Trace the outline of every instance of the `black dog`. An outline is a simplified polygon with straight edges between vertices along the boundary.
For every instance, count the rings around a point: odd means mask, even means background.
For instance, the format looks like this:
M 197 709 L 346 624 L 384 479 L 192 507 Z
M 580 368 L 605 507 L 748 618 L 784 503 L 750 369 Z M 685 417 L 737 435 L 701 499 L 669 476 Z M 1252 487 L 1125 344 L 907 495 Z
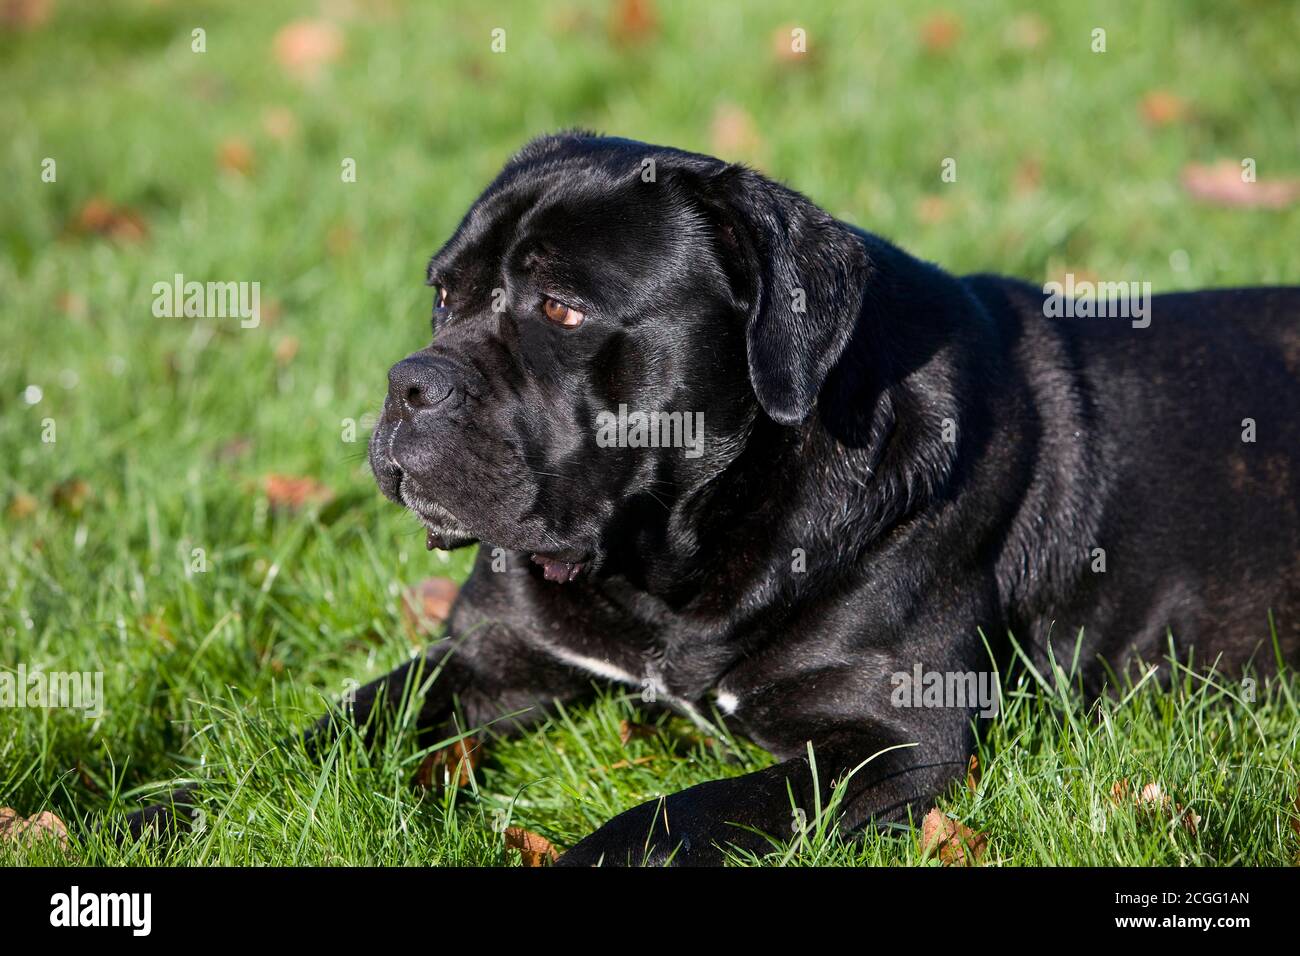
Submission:
M 906 821 L 965 769 L 987 678 L 1011 665 L 1010 634 L 1038 668 L 1079 655 L 1083 680 L 1094 693 L 1131 664 L 1178 654 L 1232 673 L 1251 662 L 1262 672 L 1300 651 L 1300 289 L 1227 290 L 1120 300 L 1111 294 L 1064 299 L 1022 282 L 991 276 L 954 277 L 830 216 L 805 198 L 749 170 L 700 155 L 579 132 L 539 138 L 508 163 L 428 267 L 436 293 L 433 344 L 396 364 L 369 455 L 382 491 L 423 519 L 430 549 L 483 543 L 449 621 L 450 640 L 358 693 L 353 720 L 403 696 L 413 672 L 441 668 L 420 712 L 426 728 L 447 728 L 455 699 L 469 727 L 523 711 L 517 726 L 591 690 L 593 676 L 631 684 L 699 719 L 715 709 L 780 761 L 759 773 L 704 784 L 624 812 L 571 849 L 562 863 L 716 863 L 727 843 L 760 851 L 790 833 L 796 807 L 811 813 L 813 790 L 849 776 L 842 825 Z

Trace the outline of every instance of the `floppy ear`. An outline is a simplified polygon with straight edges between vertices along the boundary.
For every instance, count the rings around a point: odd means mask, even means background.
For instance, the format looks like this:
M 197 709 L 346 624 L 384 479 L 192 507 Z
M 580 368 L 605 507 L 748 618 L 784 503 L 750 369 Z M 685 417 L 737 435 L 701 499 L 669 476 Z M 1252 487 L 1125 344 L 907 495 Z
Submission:
M 725 203 L 727 239 L 747 262 L 748 284 L 747 356 L 751 381 L 760 405 L 769 416 L 783 425 L 798 425 L 814 412 L 823 383 L 845 349 L 858 320 L 871 267 L 864 238 L 799 194 L 745 168 L 732 166 L 719 173 L 715 185 L 724 186 L 707 200 Z

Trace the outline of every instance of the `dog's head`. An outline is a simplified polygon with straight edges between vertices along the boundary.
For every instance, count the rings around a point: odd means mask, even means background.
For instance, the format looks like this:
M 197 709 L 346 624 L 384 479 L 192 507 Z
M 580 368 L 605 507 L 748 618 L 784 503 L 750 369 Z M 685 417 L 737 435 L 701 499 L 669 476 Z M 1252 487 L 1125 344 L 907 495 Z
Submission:
M 383 491 L 423 519 L 430 547 L 452 548 L 475 540 L 531 553 L 550 580 L 569 580 L 608 551 L 611 541 L 665 516 L 737 459 L 758 416 L 796 427 L 812 415 L 822 383 L 845 347 L 860 307 L 869 264 L 862 237 L 803 198 L 747 169 L 695 154 L 580 132 L 538 139 L 519 153 L 480 197 L 429 266 L 427 279 L 434 288 L 433 343 L 390 369 L 388 395 L 370 445 L 371 464 Z

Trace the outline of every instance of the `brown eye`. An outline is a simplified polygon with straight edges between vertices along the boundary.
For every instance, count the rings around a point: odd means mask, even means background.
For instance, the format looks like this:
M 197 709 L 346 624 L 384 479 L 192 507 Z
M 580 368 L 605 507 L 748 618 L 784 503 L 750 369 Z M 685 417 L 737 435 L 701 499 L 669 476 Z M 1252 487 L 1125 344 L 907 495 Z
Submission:
M 575 328 L 581 324 L 585 318 L 585 314 L 562 303 L 552 298 L 546 298 L 543 303 L 543 310 L 549 320 L 568 328 Z

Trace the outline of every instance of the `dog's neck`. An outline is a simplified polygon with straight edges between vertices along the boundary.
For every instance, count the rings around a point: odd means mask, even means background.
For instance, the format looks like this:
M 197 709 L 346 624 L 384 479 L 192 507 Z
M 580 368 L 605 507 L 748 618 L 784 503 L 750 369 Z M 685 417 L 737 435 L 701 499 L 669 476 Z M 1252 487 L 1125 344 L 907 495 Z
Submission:
M 680 498 L 663 517 L 662 547 L 640 552 L 641 588 L 682 611 L 734 618 L 739 607 L 770 615 L 772 607 L 794 607 L 814 583 L 844 572 L 896 526 L 943 496 L 953 476 L 966 412 L 955 399 L 959 379 L 970 374 L 969 339 L 980 334 L 981 310 L 957 279 L 936 270 L 923 272 L 925 288 L 881 287 L 871 296 L 871 312 L 862 316 L 846 351 L 824 386 L 818 411 L 798 427 L 781 426 L 757 411 L 743 450 L 720 475 Z M 971 320 L 960 329 L 950 326 L 953 314 Z

